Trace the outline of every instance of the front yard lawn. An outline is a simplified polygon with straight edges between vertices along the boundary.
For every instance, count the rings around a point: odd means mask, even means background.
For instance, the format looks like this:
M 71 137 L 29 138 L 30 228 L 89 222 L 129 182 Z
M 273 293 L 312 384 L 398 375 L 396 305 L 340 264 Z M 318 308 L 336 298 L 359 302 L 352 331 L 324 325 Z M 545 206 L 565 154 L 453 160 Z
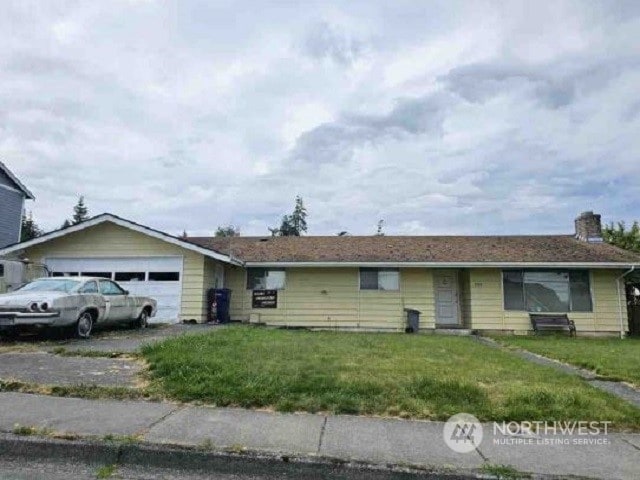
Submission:
M 602 376 L 614 380 L 622 380 L 640 386 L 640 338 L 630 338 L 622 340 L 618 338 L 587 338 L 583 337 L 573 338 L 552 335 L 523 337 L 505 336 L 493 337 L 503 345 L 518 347 L 538 354 L 593 371 Z
M 188 335 L 143 347 L 143 354 L 150 364 L 153 389 L 169 397 L 184 401 L 200 401 L 221 406 L 259 407 L 279 410 L 397 416 L 443 420 L 458 412 L 472 413 L 482 420 L 610 420 L 619 428 L 640 429 L 640 410 L 608 394 L 592 388 L 580 379 L 524 360 L 511 353 L 480 344 L 472 338 L 372 333 L 311 332 L 236 326 L 201 335 Z

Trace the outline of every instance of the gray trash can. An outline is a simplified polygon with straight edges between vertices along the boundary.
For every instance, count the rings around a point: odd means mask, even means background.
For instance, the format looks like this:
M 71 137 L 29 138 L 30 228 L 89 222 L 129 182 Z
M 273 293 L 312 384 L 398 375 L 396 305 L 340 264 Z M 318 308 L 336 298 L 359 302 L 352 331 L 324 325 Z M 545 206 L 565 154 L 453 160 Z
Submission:
M 415 333 L 419 331 L 420 315 L 421 312 L 414 309 L 404 309 L 407 314 L 407 326 L 405 330 L 406 333 Z

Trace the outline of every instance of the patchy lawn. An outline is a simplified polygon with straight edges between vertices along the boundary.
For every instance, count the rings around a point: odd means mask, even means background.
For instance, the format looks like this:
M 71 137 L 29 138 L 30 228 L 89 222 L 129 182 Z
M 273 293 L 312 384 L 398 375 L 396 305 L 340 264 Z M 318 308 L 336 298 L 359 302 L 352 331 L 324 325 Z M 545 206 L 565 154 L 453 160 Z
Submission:
M 373 333 L 308 332 L 237 326 L 219 330 L 208 334 L 179 337 L 143 347 L 143 354 L 150 364 L 153 390 L 181 401 L 200 401 L 222 406 L 259 407 L 279 410 L 397 416 L 442 420 L 458 412 L 472 413 L 482 420 L 610 420 L 619 428 L 640 429 L 640 410 L 610 395 L 590 387 L 583 380 L 523 360 L 511 353 L 484 346 L 471 338 Z
M 548 335 L 523 337 L 507 336 L 497 336 L 493 338 L 504 345 L 521 348 L 538 354 L 593 371 L 602 376 L 614 380 L 622 380 L 640 386 L 640 338 L 628 338 L 622 340 L 618 338 L 589 338 L 583 337 L 573 338 Z

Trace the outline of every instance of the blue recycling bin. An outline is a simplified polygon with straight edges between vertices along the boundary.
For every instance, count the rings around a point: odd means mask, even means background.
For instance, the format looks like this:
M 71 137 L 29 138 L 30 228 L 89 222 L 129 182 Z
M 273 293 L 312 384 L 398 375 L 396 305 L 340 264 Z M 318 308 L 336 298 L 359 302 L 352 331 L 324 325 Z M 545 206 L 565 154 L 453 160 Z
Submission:
M 227 323 L 230 322 L 230 302 L 231 290 L 227 288 L 219 288 L 217 289 L 213 288 L 208 290 L 208 307 L 207 322 Z

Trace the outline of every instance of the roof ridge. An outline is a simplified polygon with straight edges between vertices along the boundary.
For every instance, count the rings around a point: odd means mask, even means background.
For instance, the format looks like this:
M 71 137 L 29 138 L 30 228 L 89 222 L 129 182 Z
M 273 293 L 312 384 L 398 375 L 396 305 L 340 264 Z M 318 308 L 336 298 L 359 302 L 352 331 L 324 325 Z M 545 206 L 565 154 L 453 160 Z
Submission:
M 433 235 L 351 235 L 346 236 L 332 235 L 315 235 L 293 236 L 271 236 L 267 235 L 263 236 L 237 236 L 229 237 L 207 236 L 188 236 L 187 239 L 202 239 L 213 240 L 236 239 L 305 239 L 332 238 L 336 239 L 371 238 L 378 238 L 382 239 L 389 238 L 556 238 L 560 237 L 565 238 L 575 238 L 574 234 L 507 234 L 485 235 L 478 235 L 474 234 L 468 235 L 446 234 L 435 234 Z

